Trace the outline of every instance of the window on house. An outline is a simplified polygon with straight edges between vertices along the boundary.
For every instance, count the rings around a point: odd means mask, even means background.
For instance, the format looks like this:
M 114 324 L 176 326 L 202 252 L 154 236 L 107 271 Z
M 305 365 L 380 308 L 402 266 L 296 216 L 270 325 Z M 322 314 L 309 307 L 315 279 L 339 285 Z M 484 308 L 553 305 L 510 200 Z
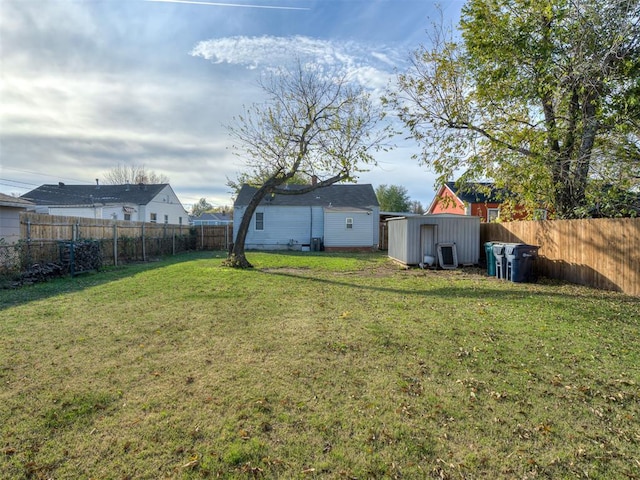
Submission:
M 153 223 L 157 223 L 157 214 L 155 213 L 150 213 L 150 222 Z
M 353 218 L 346 218 L 346 228 L 348 229 L 352 229 L 353 227 Z
M 169 217 L 168 215 L 164 215 L 164 223 L 167 224 L 169 223 Z
M 183 218 L 181 217 L 179 217 L 179 225 L 182 225 L 183 223 Z
M 262 212 L 256 212 L 255 217 L 255 229 L 258 230 L 264 230 L 264 213 Z
M 125 213 L 124 216 L 124 220 L 127 221 L 131 221 L 131 214 L 127 213 Z
M 488 208 L 487 215 L 487 221 L 490 222 L 495 222 L 499 217 L 499 208 Z

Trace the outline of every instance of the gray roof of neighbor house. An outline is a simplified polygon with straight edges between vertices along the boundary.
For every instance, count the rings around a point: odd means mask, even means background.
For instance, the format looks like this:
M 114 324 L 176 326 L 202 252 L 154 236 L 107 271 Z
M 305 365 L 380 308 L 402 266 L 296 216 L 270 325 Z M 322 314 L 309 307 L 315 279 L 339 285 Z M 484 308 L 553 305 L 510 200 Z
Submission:
M 35 206 L 32 202 L 19 197 L 14 197 L 4 194 L 0 193 L 0 206 L 22 208 L 26 208 L 30 206 Z
M 226 213 L 210 212 L 205 212 L 198 216 L 190 216 L 191 221 L 218 221 L 222 222 L 229 221 L 233 221 L 230 215 Z
M 123 203 L 139 205 L 146 205 L 169 184 L 136 184 L 114 185 L 67 185 L 60 183 L 58 184 L 45 184 L 21 196 L 21 198 L 29 200 L 38 205 L 72 205 L 105 204 Z
M 335 184 L 325 187 L 318 188 L 310 192 L 302 194 L 275 194 L 275 196 L 268 195 L 261 201 L 261 205 L 301 206 L 344 207 L 369 207 L 380 206 L 371 184 Z M 247 185 L 243 185 L 235 201 L 234 206 L 248 205 L 257 188 Z M 290 185 L 283 187 L 293 191 L 308 187 L 308 185 Z
M 499 203 L 505 198 L 500 199 L 500 193 L 504 196 L 505 192 L 499 192 L 495 187 L 493 183 L 480 182 L 472 183 L 468 183 L 458 187 L 455 182 L 446 182 L 446 186 L 462 201 L 468 203 Z

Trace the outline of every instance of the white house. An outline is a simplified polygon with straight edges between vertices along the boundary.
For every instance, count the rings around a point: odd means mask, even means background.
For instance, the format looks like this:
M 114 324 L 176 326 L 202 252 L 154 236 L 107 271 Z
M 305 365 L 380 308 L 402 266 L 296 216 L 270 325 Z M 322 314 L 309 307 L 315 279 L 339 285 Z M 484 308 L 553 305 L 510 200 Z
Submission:
M 32 203 L 24 199 L 10 196 L 0 193 L 0 237 L 1 241 L 8 244 L 12 244 L 16 242 L 20 239 L 20 213 L 25 211 L 29 208 L 34 206 Z
M 233 221 L 232 217 L 228 213 L 207 212 L 197 216 L 190 216 L 190 224 L 194 226 L 208 225 L 219 226 L 231 225 Z
M 28 200 L 35 204 L 34 210 L 38 213 L 89 218 L 122 220 L 183 225 L 188 225 L 188 214 L 169 184 L 136 184 L 114 185 L 67 185 L 62 183 L 41 186 L 25 194 L 20 198 Z
M 368 184 L 335 184 L 302 194 L 277 194 L 265 197 L 254 212 L 245 243 L 245 249 L 270 250 L 319 250 L 323 245 L 325 250 L 371 250 L 377 248 L 379 241 L 379 205 L 373 187 Z M 241 189 L 234 204 L 234 240 L 246 209 L 256 189 L 245 184 Z M 308 186 L 302 185 L 291 185 L 287 187 L 293 191 Z

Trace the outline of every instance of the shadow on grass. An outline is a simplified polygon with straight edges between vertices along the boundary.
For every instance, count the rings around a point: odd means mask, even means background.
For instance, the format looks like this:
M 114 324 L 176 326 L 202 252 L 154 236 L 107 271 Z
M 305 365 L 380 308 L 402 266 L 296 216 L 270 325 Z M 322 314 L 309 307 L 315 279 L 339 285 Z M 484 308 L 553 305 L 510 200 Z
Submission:
M 118 266 L 108 266 L 97 272 L 93 271 L 80 274 L 74 277 L 67 276 L 51 279 L 47 281 L 12 289 L 0 289 L 0 311 L 15 306 L 64 294 L 76 292 L 134 276 L 140 273 L 159 268 L 163 268 L 174 264 L 201 259 L 212 259 L 221 252 L 204 251 L 202 252 L 187 252 L 153 261 L 131 263 Z
M 564 298 L 588 298 L 601 299 L 603 295 L 609 294 L 614 295 L 617 302 L 626 303 L 640 303 L 640 299 L 632 297 L 617 295 L 613 292 L 595 291 L 591 296 L 586 288 L 579 294 L 572 294 L 565 291 L 557 292 L 547 289 L 543 291 L 538 289 L 526 288 L 527 285 L 538 285 L 521 283 L 517 284 L 522 287 L 517 290 L 510 289 L 500 289 L 499 286 L 504 284 L 509 287 L 515 287 L 512 283 L 499 281 L 488 277 L 483 277 L 488 284 L 493 283 L 494 285 L 478 288 L 451 286 L 416 290 L 390 287 L 366 285 L 361 283 L 322 278 L 300 274 L 270 270 L 256 270 L 259 272 L 268 275 L 287 277 L 294 279 L 345 287 L 349 288 L 420 297 L 427 296 L 455 299 L 491 300 L 500 301 L 518 300 L 529 297 Z

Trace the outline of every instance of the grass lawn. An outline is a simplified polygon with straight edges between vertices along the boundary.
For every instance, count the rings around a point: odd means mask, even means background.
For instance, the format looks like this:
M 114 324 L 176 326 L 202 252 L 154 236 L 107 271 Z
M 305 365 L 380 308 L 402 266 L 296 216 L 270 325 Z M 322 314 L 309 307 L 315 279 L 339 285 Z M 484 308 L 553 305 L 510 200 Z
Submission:
M 640 299 L 560 283 L 516 284 L 485 277 L 481 270 L 431 271 L 401 269 L 382 255 L 354 255 L 249 253 L 255 270 L 239 271 L 221 267 L 223 255 L 210 252 L 179 256 L 163 262 L 129 266 L 0 293 L 0 477 L 13 479 L 310 478 L 362 479 L 377 478 L 498 479 L 555 478 L 640 479 Z

